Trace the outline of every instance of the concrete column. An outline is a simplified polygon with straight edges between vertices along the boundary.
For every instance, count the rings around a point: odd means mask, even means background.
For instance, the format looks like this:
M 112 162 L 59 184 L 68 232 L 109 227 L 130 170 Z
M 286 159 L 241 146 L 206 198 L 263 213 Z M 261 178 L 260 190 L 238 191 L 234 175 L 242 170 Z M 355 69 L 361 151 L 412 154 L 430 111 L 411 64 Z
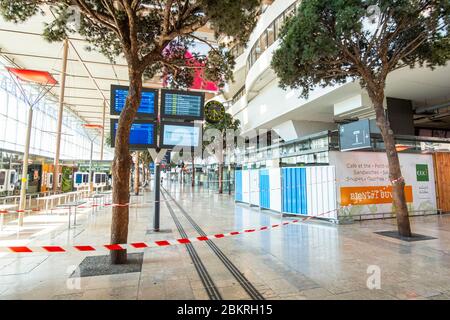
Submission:
M 24 214 L 23 210 L 25 210 L 26 204 L 26 191 L 27 181 L 28 165 L 29 153 L 31 133 L 32 128 L 33 110 L 31 106 L 29 109 L 27 128 L 24 155 L 23 160 L 23 166 L 21 184 L 21 189 L 19 205 L 19 210 L 20 210 L 19 214 L 18 225 L 23 227 L 23 220 Z
M 102 123 L 102 127 L 101 144 L 101 151 L 100 160 L 103 161 L 104 155 L 104 147 L 105 131 L 105 127 L 106 109 L 106 102 L 104 99 L 103 104 L 103 108 Z
M 67 68 L 68 46 L 68 41 L 66 38 L 64 41 L 62 62 L 61 77 L 60 84 L 59 107 L 58 118 L 57 122 L 56 143 L 56 147 L 54 163 L 53 180 L 53 190 L 55 193 L 58 189 L 58 181 L 59 181 L 58 177 L 59 169 L 58 171 L 59 162 L 61 141 L 62 125 L 64 106 L 65 88 L 66 72 Z

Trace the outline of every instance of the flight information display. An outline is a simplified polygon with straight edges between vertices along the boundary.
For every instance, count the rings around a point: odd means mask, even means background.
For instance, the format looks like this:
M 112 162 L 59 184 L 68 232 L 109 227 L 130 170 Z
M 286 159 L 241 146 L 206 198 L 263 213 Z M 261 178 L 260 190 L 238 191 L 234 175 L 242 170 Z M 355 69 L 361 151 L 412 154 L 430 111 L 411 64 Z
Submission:
M 156 117 L 156 108 L 158 104 L 158 91 L 153 89 L 143 88 L 141 96 L 141 102 L 139 108 L 137 112 L 137 117 Z M 126 99 L 128 95 L 129 87 L 115 85 L 111 85 L 111 115 L 119 115 L 123 109 L 125 105 Z
M 170 90 L 162 90 L 162 117 L 171 118 L 176 118 L 190 120 L 203 120 L 204 114 L 204 93 L 197 92 L 193 92 Z
M 195 126 L 194 124 L 172 123 L 162 123 L 161 143 L 161 147 L 165 148 L 182 147 L 198 147 L 200 144 L 201 130 L 200 126 Z
M 152 122 L 141 120 L 136 120 L 131 127 L 129 140 L 131 149 L 142 149 L 151 148 L 156 146 L 156 124 Z M 113 148 L 115 143 L 115 138 L 118 126 L 118 120 L 113 119 L 111 122 L 111 142 Z

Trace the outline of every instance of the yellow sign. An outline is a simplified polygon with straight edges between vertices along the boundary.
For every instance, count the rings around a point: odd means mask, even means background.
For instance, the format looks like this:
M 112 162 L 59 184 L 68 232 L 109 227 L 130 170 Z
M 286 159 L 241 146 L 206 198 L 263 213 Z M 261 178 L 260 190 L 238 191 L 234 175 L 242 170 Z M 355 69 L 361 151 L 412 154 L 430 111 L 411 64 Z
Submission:
M 341 199 L 341 206 L 356 205 L 386 204 L 393 202 L 392 195 L 392 186 L 365 186 L 361 187 L 340 187 Z M 413 197 L 412 186 L 405 186 L 405 192 L 406 202 L 410 203 L 413 202 Z
M 27 178 L 22 178 L 21 181 L 25 183 L 27 180 Z

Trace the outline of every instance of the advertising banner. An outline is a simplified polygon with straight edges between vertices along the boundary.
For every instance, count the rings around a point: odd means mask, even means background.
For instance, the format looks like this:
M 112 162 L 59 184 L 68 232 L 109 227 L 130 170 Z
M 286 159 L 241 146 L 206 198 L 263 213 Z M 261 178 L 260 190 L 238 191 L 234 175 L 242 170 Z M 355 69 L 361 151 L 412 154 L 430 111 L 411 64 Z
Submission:
M 338 202 L 340 206 L 350 206 L 349 215 L 379 214 L 393 212 L 392 197 L 392 187 L 389 178 L 389 169 L 386 154 L 381 152 L 330 152 L 330 164 L 336 165 L 336 183 Z M 405 179 L 405 194 L 408 207 L 412 214 L 419 211 L 433 211 L 437 210 L 433 161 L 432 156 L 425 154 L 411 154 L 399 153 L 402 174 Z

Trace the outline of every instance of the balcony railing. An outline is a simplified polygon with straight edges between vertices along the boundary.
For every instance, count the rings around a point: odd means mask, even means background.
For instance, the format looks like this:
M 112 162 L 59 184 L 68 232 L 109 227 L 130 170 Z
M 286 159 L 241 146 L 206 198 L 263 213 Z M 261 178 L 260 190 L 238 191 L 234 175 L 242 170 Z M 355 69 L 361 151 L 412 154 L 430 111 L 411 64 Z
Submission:
M 246 93 L 245 86 L 241 87 L 238 92 L 234 95 L 231 101 L 231 105 L 233 105 L 239 101 L 245 94 Z

